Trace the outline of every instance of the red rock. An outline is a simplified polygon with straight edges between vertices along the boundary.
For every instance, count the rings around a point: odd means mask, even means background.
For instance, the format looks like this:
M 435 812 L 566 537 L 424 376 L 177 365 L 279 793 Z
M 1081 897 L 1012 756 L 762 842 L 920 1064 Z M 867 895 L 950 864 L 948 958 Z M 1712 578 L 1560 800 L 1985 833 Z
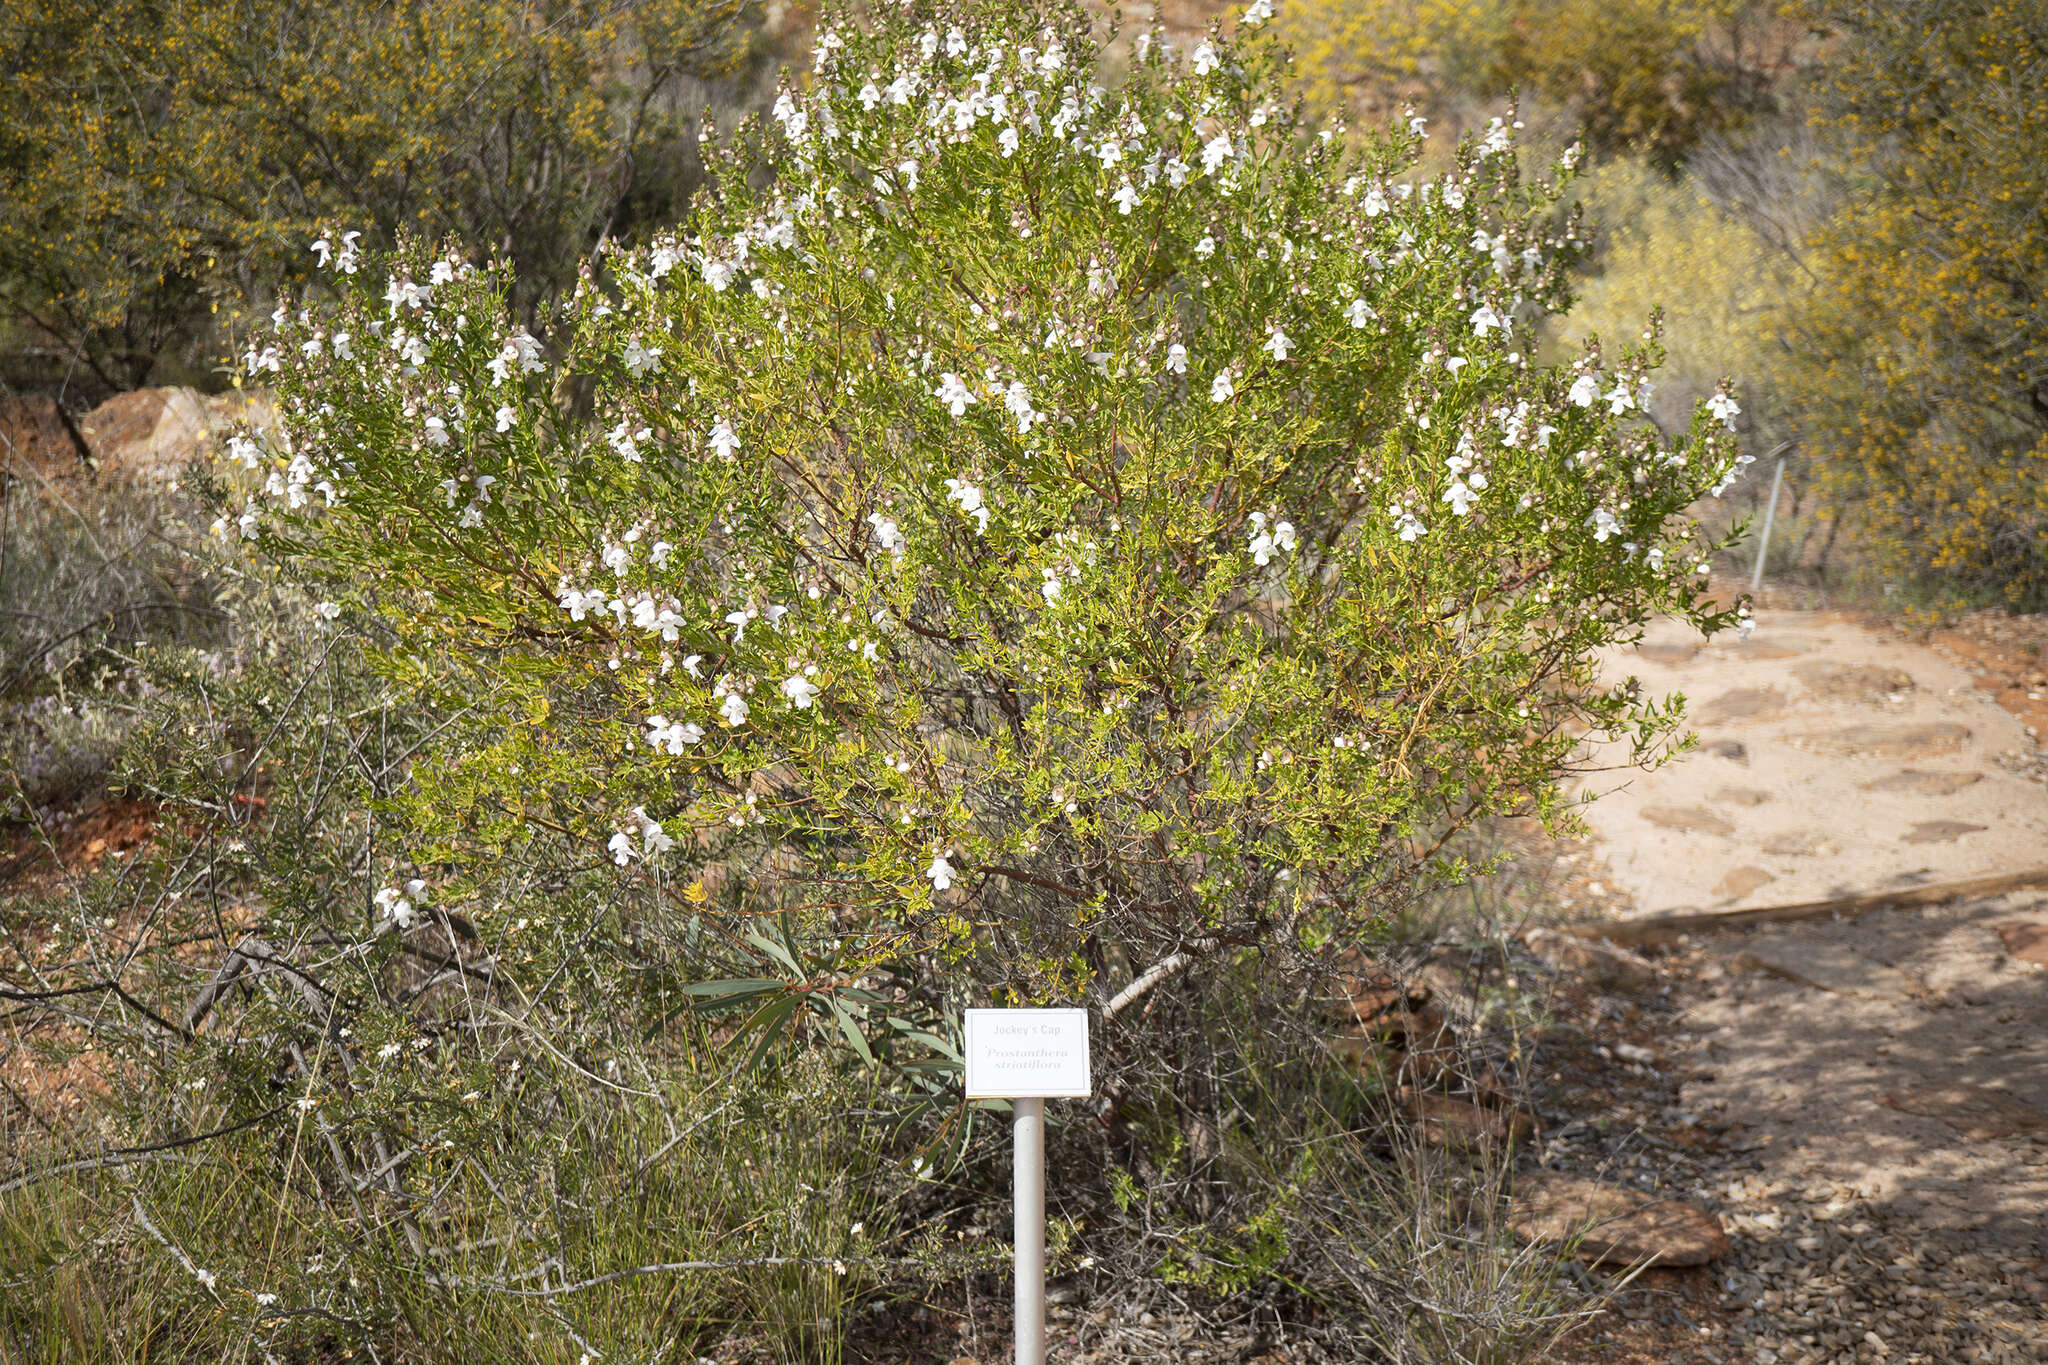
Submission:
M 2013 921 L 1996 925 L 2007 954 L 2015 959 L 2041 966 L 2048 966 L 2048 924 L 2025 921 Z
M 1590 1264 L 1649 1265 L 1676 1267 L 1704 1265 L 1726 1254 L 1731 1243 L 1714 1213 L 1684 1201 L 1657 1197 L 1565 1172 L 1536 1171 L 1519 1176 L 1509 1210 L 1510 1227 L 1524 1242 L 1573 1245 L 1573 1254 Z

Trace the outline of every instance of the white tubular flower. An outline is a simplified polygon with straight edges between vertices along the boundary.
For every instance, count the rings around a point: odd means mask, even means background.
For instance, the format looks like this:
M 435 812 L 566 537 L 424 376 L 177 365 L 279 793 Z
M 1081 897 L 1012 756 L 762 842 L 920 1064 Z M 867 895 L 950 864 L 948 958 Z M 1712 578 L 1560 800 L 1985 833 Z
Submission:
M 794 709 L 801 710 L 810 709 L 822 690 L 804 674 L 793 674 L 780 683 L 780 689 Z
M 658 367 L 662 351 L 657 347 L 646 347 L 636 339 L 628 343 L 623 356 L 624 362 L 631 375 L 637 378 Z
M 1168 347 L 1165 360 L 1165 371 L 1179 375 L 1185 375 L 1188 367 L 1188 353 L 1184 345 L 1177 342 Z
M 1611 414 L 1618 415 L 1635 406 L 1635 396 L 1624 382 L 1617 380 L 1614 386 L 1604 397 L 1609 406 Z
M 1204 76 L 1219 68 L 1221 64 L 1220 59 L 1213 45 L 1205 41 L 1198 45 L 1191 57 L 1192 69 L 1197 76 Z
M 1015 155 L 1020 145 L 1020 138 L 1015 125 L 1004 125 L 997 139 L 1003 158 L 1009 158 Z
M 1274 326 L 1262 348 L 1273 356 L 1276 361 L 1285 362 L 1294 344 L 1284 331 Z
M 725 697 L 720 708 L 720 714 L 729 726 L 736 727 L 746 724 L 749 714 L 749 707 L 743 697 L 734 691 Z
M 976 518 L 979 532 L 986 533 L 991 515 L 982 492 L 977 486 L 963 478 L 949 477 L 945 482 L 949 490 L 948 497 L 959 504 L 963 512 Z
M 940 853 L 934 857 L 925 874 L 932 883 L 935 891 L 942 892 L 949 890 L 954 883 L 955 869 L 944 854 Z
M 1113 201 L 1118 207 L 1120 215 L 1127 216 L 1131 214 L 1140 201 L 1140 194 L 1129 181 L 1125 181 L 1113 197 Z
M 1454 515 L 1461 517 L 1467 516 L 1478 493 L 1462 478 L 1456 478 L 1445 492 L 1442 500 L 1450 504 Z
M 1490 330 L 1506 331 L 1506 323 L 1491 304 L 1483 304 L 1472 313 L 1470 319 L 1475 335 L 1483 337 Z
M 1599 507 L 1587 520 L 1587 525 L 1592 528 L 1594 539 L 1598 542 L 1603 543 L 1622 530 L 1621 524 L 1614 514 L 1604 507 Z
M 883 550 L 900 559 L 904 554 L 906 542 L 896 521 L 878 512 L 869 514 L 866 520 L 872 527 L 876 544 Z
M 331 621 L 337 619 L 342 614 L 342 609 L 339 604 L 332 601 L 323 601 L 316 604 L 313 609 L 314 613 L 323 620 Z
M 1210 394 L 1213 403 L 1221 404 L 1230 400 L 1235 394 L 1233 374 L 1228 367 L 1217 373 L 1212 382 Z
M 716 420 L 707 439 L 707 444 L 720 460 L 729 463 L 733 462 L 735 454 L 742 446 L 733 428 L 724 416 L 720 415 Z
M 1578 375 L 1568 393 L 1568 401 L 1574 405 L 1583 408 L 1590 407 L 1599 395 L 1598 378 L 1590 373 Z
M 424 426 L 425 439 L 431 446 L 444 447 L 449 444 L 450 437 L 445 420 L 438 416 L 432 416 L 426 419 Z
M 1369 322 L 1377 317 L 1376 313 L 1362 296 L 1353 300 L 1346 310 L 1345 317 L 1353 328 L 1364 328 Z
M 318 256 L 318 266 L 322 269 L 330 268 L 332 253 L 332 246 L 328 239 L 323 235 L 312 243 L 309 249 Z
M 940 386 L 933 391 L 935 397 L 950 410 L 951 414 L 957 418 L 963 416 L 968 405 L 979 401 L 972 390 L 958 374 L 948 371 L 942 373 Z
M 1033 408 L 1028 391 L 1022 381 L 1012 381 L 1005 390 L 1004 399 L 1006 409 L 1017 421 L 1019 435 L 1027 435 L 1032 425 L 1043 420 L 1042 415 Z
M 608 841 L 607 848 L 616 866 L 625 867 L 634 857 L 638 856 L 633 840 L 630 835 L 623 831 L 616 831 Z
M 1706 403 L 1710 416 L 1732 429 L 1741 410 L 1739 404 L 1726 391 L 1717 391 Z
M 1253 0 L 1252 4 L 1247 7 L 1240 19 L 1240 28 L 1254 28 L 1271 19 L 1275 13 L 1271 0 Z
M 1221 133 L 1204 145 L 1202 152 L 1202 162 L 1204 171 L 1212 174 L 1232 157 L 1234 150 L 1233 143 L 1228 133 Z
M 517 410 L 510 406 L 500 406 L 495 413 L 496 432 L 502 434 L 510 431 L 515 427 L 517 420 Z

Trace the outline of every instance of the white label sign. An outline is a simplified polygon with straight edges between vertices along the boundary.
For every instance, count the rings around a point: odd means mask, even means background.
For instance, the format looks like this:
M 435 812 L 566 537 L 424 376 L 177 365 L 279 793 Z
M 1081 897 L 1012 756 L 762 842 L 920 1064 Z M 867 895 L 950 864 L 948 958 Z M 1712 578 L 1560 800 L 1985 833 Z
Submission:
M 970 1009 L 965 1012 L 965 1094 L 968 1099 L 1087 1098 L 1091 1092 L 1088 1012 L 1080 1008 L 1049 1009 Z

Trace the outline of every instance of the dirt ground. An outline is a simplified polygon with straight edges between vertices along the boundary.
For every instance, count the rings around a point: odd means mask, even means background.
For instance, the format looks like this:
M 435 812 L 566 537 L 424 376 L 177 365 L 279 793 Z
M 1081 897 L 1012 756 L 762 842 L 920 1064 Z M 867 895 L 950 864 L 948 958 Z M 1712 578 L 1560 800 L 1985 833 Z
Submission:
M 1693 1199 L 1718 1213 L 1735 1247 L 1712 1271 L 1713 1301 L 1662 1316 L 1687 1328 L 1609 1332 L 1607 1354 L 1581 1346 L 1575 1360 L 1738 1362 L 1999 1362 L 2048 1361 L 2048 892 L 2029 892 L 1842 919 L 1812 919 L 1684 939 L 1658 959 L 1668 1008 L 1645 1033 L 1640 1083 L 1663 1082 L 1665 1102 L 1616 1110 L 1636 1131 L 1604 1147 L 1608 1161 L 1636 1162 L 1644 1184 Z M 2048 866 L 2048 794 L 2037 736 L 2048 720 L 2048 687 L 2039 640 L 2026 631 L 1969 622 L 1929 639 L 1881 629 L 1834 612 L 1763 612 L 1751 638 L 1708 644 L 1668 627 L 1610 665 L 1660 691 L 1685 690 L 1702 739 L 1698 751 L 1649 776 L 1600 775 L 1586 871 L 1596 901 L 1614 916 L 1775 905 Z

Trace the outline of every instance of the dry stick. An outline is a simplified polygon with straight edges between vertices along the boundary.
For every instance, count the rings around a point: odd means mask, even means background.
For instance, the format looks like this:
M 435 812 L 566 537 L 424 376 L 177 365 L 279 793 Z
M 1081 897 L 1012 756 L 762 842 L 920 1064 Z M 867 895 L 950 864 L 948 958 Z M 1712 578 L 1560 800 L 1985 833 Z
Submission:
M 1635 919 L 1559 927 L 1562 931 L 1582 938 L 1607 940 L 1619 945 L 1630 946 L 1663 943 L 1687 933 L 1708 932 L 1839 915 L 1858 915 L 1885 908 L 1907 908 L 2048 887 L 2048 866 L 2021 872 L 1999 874 L 1953 882 L 1777 906 L 1739 910 L 1673 913 Z

